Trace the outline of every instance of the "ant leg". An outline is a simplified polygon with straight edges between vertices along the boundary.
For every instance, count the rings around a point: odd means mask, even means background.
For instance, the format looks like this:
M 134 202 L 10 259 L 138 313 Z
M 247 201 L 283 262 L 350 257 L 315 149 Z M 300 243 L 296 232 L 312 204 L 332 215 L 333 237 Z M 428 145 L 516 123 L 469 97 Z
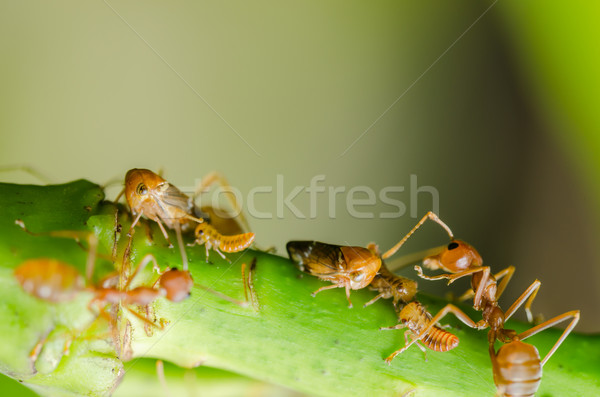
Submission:
M 29 358 L 34 365 L 38 358 L 45 343 L 47 342 L 48 337 L 46 334 L 46 336 L 39 340 L 29 354 Z
M 448 285 L 452 284 L 452 283 L 458 279 L 475 273 L 482 272 L 483 273 L 482 278 L 477 289 L 475 293 L 474 302 L 474 308 L 480 308 L 481 306 L 482 296 L 486 286 L 489 278 L 490 273 L 490 269 L 488 266 L 484 266 L 468 269 L 457 273 L 449 274 L 443 274 L 436 276 L 428 276 L 424 275 L 421 267 L 417 265 L 413 268 L 417 271 L 419 277 L 427 280 L 431 280 L 448 279 Z
M 27 233 L 34 236 L 40 236 L 44 235 L 52 237 L 65 238 L 73 239 L 82 249 L 87 250 L 81 243 L 81 239 L 86 239 L 88 243 L 88 256 L 86 262 L 86 283 L 90 283 L 93 273 L 96 256 L 97 255 L 98 239 L 96 235 L 90 231 L 62 230 L 39 233 L 36 233 L 29 231 L 22 220 L 16 218 L 15 224 L 22 228 Z
M 438 312 L 420 332 L 403 348 L 389 356 L 385 361 L 389 364 L 396 355 L 401 353 L 407 349 L 413 344 L 417 341 L 422 339 L 446 314 L 451 313 L 455 315 L 458 319 L 466 325 L 472 328 L 479 329 L 482 327 L 476 323 L 467 315 L 457 307 L 451 304 L 448 304 Z
M 14 165 L 12 166 L 8 166 L 0 167 L 0 172 L 4 173 L 5 172 L 11 172 L 20 171 L 30 175 L 37 179 L 41 182 L 47 184 L 52 184 L 51 180 L 36 169 L 32 167 L 23 165 Z
M 151 327 L 155 327 L 158 329 L 163 331 L 164 327 L 161 323 L 160 325 L 153 322 L 144 316 L 138 313 L 130 307 L 124 306 L 124 308 L 140 320 L 146 325 L 153 326 Z
M 562 343 L 579 321 L 580 315 L 580 310 L 574 310 L 562 314 L 544 322 L 518 335 L 519 339 L 523 340 L 540 332 L 572 317 L 572 320 L 563 332 L 558 340 L 544 358 L 541 363 L 542 367 L 544 365 Z
M 162 360 L 157 360 L 156 363 L 156 367 L 157 377 L 161 386 L 162 389 L 165 396 L 169 397 L 172 395 L 171 394 L 167 385 L 164 370 L 164 364 Z
M 215 171 L 212 171 L 204 177 L 196 189 L 193 197 L 194 199 L 200 194 L 206 191 L 211 186 L 217 182 L 222 187 L 225 192 L 234 192 L 231 186 L 223 175 Z M 239 203 L 235 194 L 228 194 L 227 196 L 229 201 L 233 207 L 235 212 L 232 216 L 232 218 L 239 217 L 245 231 L 249 231 L 251 230 L 243 212 L 241 204 Z
M 176 223 L 175 226 L 176 237 L 177 239 L 182 259 L 182 265 L 183 271 L 187 271 L 188 269 L 188 263 L 187 254 L 186 254 L 182 236 L 181 227 L 179 223 Z
M 525 305 L 524 309 L 527 315 L 528 321 L 531 323 L 533 319 L 530 308 L 534 299 L 538 293 L 541 283 L 539 280 L 535 280 L 524 292 L 509 308 L 505 313 L 505 320 L 508 320 L 521 305 L 525 302 Z
M 510 266 L 493 275 L 496 281 L 503 280 L 498 285 L 496 295 L 496 300 L 498 300 L 504 291 L 508 283 L 511 279 L 515 271 L 515 266 Z
M 246 263 L 242 263 L 241 267 L 241 271 L 244 288 L 244 292 L 245 300 L 248 301 L 248 291 L 247 282 L 249 279 L 247 280 L 245 274 Z
M 250 266 L 249 267 L 248 276 L 245 275 L 246 264 L 242 262 L 241 270 L 244 287 L 244 293 L 246 302 L 248 302 L 250 296 L 250 300 L 254 309 L 258 311 L 259 310 L 258 305 L 256 294 L 253 283 L 252 279 L 252 275 L 255 271 L 257 258 L 253 258 Z
M 385 253 L 383 254 L 382 258 L 386 259 L 396 253 L 401 246 L 411 237 L 414 232 L 420 228 L 427 219 L 433 220 L 445 229 L 451 240 L 453 239 L 453 234 L 449 227 L 434 213 L 430 210 L 398 243 L 397 243 L 397 244 Z
M 471 289 L 470 289 L 466 291 L 456 299 L 458 302 L 462 302 L 474 297 L 475 294 L 473 290 Z
M 98 239 L 95 234 L 90 234 L 88 238 L 89 245 L 89 249 L 88 256 L 86 263 L 86 282 L 90 285 L 93 274 L 95 264 L 97 248 L 98 244 Z
M 493 275 L 497 282 L 498 281 L 503 278 L 502 282 L 498 284 L 496 295 L 496 300 L 498 300 L 504 291 L 513 274 L 515 270 L 514 266 L 510 266 L 497 273 Z M 467 291 L 457 298 L 457 301 L 462 302 L 474 297 L 475 293 L 472 289 L 467 290 Z
M 126 189 L 124 186 L 123 188 L 117 196 L 114 201 L 114 203 L 118 203 L 119 199 L 124 195 Z M 112 184 L 112 182 L 110 182 L 104 185 L 105 188 L 108 184 Z
M 254 288 L 253 279 L 253 275 L 256 271 L 256 267 L 257 259 L 256 257 L 252 260 L 248 274 L 248 283 L 247 283 L 249 288 L 252 304 L 256 311 L 260 311 L 260 308 L 257 296 L 256 291 Z
M 118 208 L 115 208 L 114 226 L 113 245 L 111 256 L 111 260 L 113 263 L 116 261 L 118 249 L 118 243 L 120 239 L 121 235 L 121 226 L 119 223 L 118 219 L 118 215 L 119 213 Z
M 160 270 L 157 263 L 156 258 L 151 254 L 146 254 L 142 259 L 131 274 L 122 290 L 126 290 L 129 288 L 132 281 L 138 273 L 144 269 L 147 265 L 148 263 L 152 262 L 153 264 L 153 268 L 156 269 Z
M 421 261 L 425 258 L 438 255 L 445 249 L 447 248 L 447 244 L 439 246 L 410 254 L 404 255 L 386 263 L 387 266 L 390 271 L 395 271 L 406 267 L 413 264 Z
M 241 307 L 246 307 L 248 306 L 248 302 L 243 302 L 230 297 L 224 294 L 214 290 L 208 287 L 198 284 L 193 284 L 204 290 L 222 299 Z
M 419 277 L 428 280 L 438 280 L 445 279 L 449 280 L 448 284 L 452 283 L 458 279 L 478 272 L 483 272 L 485 267 L 480 267 L 469 269 L 456 273 L 448 273 L 442 274 L 435 276 L 428 276 L 423 273 L 423 269 L 419 265 L 415 265 L 413 270 L 417 271 Z

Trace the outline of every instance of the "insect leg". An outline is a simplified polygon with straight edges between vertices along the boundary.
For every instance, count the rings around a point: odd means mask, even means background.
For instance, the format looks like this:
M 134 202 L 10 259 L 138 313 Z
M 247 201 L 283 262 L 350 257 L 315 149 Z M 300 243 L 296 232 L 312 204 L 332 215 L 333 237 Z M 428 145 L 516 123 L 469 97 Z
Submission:
M 175 223 L 175 230 L 178 243 L 182 260 L 182 267 L 184 271 L 188 271 L 188 264 L 187 255 L 185 251 L 185 248 L 182 237 L 181 227 L 179 223 Z
M 230 297 L 224 294 L 214 290 L 210 288 L 199 284 L 195 284 L 195 285 L 204 290 L 222 299 L 239 306 L 242 307 L 246 307 L 248 306 L 248 302 L 243 302 L 236 299 Z
M 343 287 L 343 285 L 333 284 L 332 285 L 326 286 L 324 286 L 313 292 L 311 295 L 314 297 L 320 292 L 326 290 Z
M 364 304 L 363 307 L 366 307 L 374 303 L 382 297 L 383 297 L 384 293 L 381 293 L 377 295 L 372 299 Z
M 505 313 L 505 320 L 508 320 L 521 305 L 525 303 L 524 311 L 526 311 L 527 317 L 529 322 L 533 322 L 533 317 L 530 309 L 531 305 L 539 290 L 541 283 L 539 280 L 535 280 L 524 292 L 509 308 Z
M 138 273 L 144 269 L 148 263 L 152 262 L 153 264 L 153 268 L 158 270 L 156 271 L 160 271 L 160 268 L 159 268 L 155 257 L 151 254 L 146 254 L 142 259 L 136 267 L 128 279 L 124 287 L 123 286 L 123 290 L 127 290 L 129 287 L 132 281 Z
M 156 367 L 157 377 L 161 386 L 163 390 L 164 395 L 167 397 L 171 397 L 171 394 L 167 385 L 164 370 L 164 364 L 162 360 L 157 360 L 156 363 Z
M 194 195 L 194 199 L 200 194 L 206 191 L 212 184 L 218 183 L 222 187 L 225 192 L 232 192 L 232 188 L 231 186 L 223 175 L 215 171 L 212 171 L 204 177 L 196 189 Z M 234 212 L 233 217 L 239 217 L 241 221 L 245 231 L 250 231 L 249 225 L 242 210 L 241 204 L 239 203 L 235 194 L 229 194 L 225 196 L 227 196 L 234 209 L 235 213 Z
M 580 310 L 574 310 L 562 314 L 546 321 L 518 335 L 521 340 L 523 340 L 540 332 L 572 317 L 572 320 L 557 341 L 541 362 L 542 366 L 544 365 L 562 343 L 579 321 L 580 315 Z
M 451 313 L 455 315 L 458 319 L 466 325 L 470 327 L 475 329 L 479 328 L 478 324 L 476 323 L 467 315 L 457 307 L 451 304 L 448 304 L 438 312 L 422 330 L 413 338 L 411 342 L 407 344 L 404 348 L 399 351 L 392 354 L 387 360 L 385 361 L 389 363 L 394 357 L 410 347 L 415 342 L 422 339 L 446 314 Z
M 347 299 L 349 304 L 349 308 L 352 308 L 353 306 L 353 305 L 350 299 L 350 285 L 348 284 L 346 284 L 345 289 Z
M 386 259 L 395 254 L 402 245 L 411 237 L 414 232 L 420 228 L 427 219 L 431 219 L 443 227 L 448 234 L 451 240 L 453 238 L 453 234 L 449 227 L 434 213 L 430 210 L 399 242 L 393 247 L 389 250 L 383 254 L 382 258 Z
M 160 330 L 164 330 L 164 326 L 161 324 L 157 324 L 149 320 L 149 319 L 142 315 L 138 313 L 130 307 L 124 306 L 124 308 L 140 320 L 145 324 L 150 326 L 155 327 Z
M 498 300 L 504 291 L 508 283 L 511 279 L 515 271 L 515 266 L 510 266 L 500 271 L 493 276 L 497 281 L 502 280 L 498 285 L 496 295 L 496 300 Z

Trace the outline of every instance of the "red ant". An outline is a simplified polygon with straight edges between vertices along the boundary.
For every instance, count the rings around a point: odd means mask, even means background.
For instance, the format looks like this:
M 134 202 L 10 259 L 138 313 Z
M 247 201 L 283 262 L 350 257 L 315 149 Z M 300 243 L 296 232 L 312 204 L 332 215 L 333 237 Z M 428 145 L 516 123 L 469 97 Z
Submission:
M 441 269 L 450 273 L 430 277 L 424 275 L 420 266 L 414 266 L 420 277 L 429 280 L 447 279 L 449 284 L 462 277 L 470 275 L 472 290 L 465 293 L 462 297 L 474 296 L 474 306 L 476 310 L 481 310 L 483 319 L 475 322 L 457 307 L 449 303 L 433 317 L 428 326 L 423 329 L 412 342 L 395 354 L 399 354 L 417 339 L 426 334 L 448 313 L 453 313 L 457 318 L 470 327 L 477 329 L 491 328 L 488 334 L 489 351 L 493 368 L 494 380 L 500 394 L 505 395 L 531 396 L 536 392 L 541 381 L 542 368 L 576 325 L 580 317 L 579 310 L 569 311 L 546 321 L 518 335 L 514 330 L 504 328 L 505 323 L 523 303 L 529 320 L 532 320 L 530 307 L 541 285 L 540 280 L 535 280 L 511 306 L 505 313 L 497 303 L 514 271 L 512 266 L 493 275 L 488 266 L 482 266 L 482 259 L 478 252 L 467 243 L 454 239 L 452 232 L 436 215 L 430 212 L 414 227 L 409 236 L 428 219 L 434 220 L 447 231 L 451 241 L 441 253 L 425 258 L 422 264 L 430 269 Z M 521 341 L 570 318 L 570 322 L 557 341 L 542 360 L 535 346 Z M 496 352 L 494 345 L 496 339 L 505 344 Z M 498 286 L 497 282 L 499 278 L 504 278 Z

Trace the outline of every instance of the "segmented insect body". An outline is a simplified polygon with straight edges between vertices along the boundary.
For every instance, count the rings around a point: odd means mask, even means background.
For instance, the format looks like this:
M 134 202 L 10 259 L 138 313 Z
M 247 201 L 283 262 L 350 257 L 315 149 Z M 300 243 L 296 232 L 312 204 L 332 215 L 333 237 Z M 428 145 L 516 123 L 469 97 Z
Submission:
M 334 285 L 322 287 L 313 293 L 313 296 L 324 290 L 335 288 L 345 288 L 349 307 L 353 307 L 350 298 L 350 290 L 363 288 L 370 284 L 380 268 L 382 262 L 380 258 L 368 249 L 360 247 L 341 246 L 312 241 L 289 241 L 286 246 L 290 259 L 295 262 L 300 269 L 323 280 L 332 282 Z
M 404 335 L 405 339 L 405 346 L 391 354 L 385 361 L 389 364 L 396 356 L 404 351 L 415 342 L 425 354 L 425 349 L 418 343 L 421 343 L 432 350 L 440 352 L 446 352 L 453 349 L 458 346 L 460 340 L 456 336 L 442 329 L 435 324 L 429 327 L 432 317 L 426 310 L 422 304 L 416 301 L 412 301 L 404 306 L 398 314 L 399 324 L 393 327 L 381 328 L 383 330 L 388 330 L 404 328 L 408 328 Z M 410 335 L 412 342 L 407 342 Z M 428 328 L 425 332 L 425 328 Z
M 162 222 L 169 228 L 174 229 L 180 226 L 182 231 L 188 230 L 193 222 L 202 222 L 202 220 L 193 215 L 195 207 L 192 199 L 177 188 L 158 175 L 151 171 L 146 169 L 132 169 L 127 172 L 125 179 L 125 197 L 134 215 L 139 216 L 144 215 L 162 226 Z
M 154 257 L 148 256 L 143 259 L 127 282 L 123 289 L 112 286 L 118 281 L 118 276 L 105 279 L 100 285 L 86 287 L 83 278 L 73 266 L 57 260 L 45 258 L 28 260 L 17 267 L 14 271 L 15 278 L 26 292 L 40 299 L 54 303 L 60 303 L 72 300 L 82 291 L 89 291 L 93 295 L 88 304 L 90 311 L 94 305 L 98 314 L 107 320 L 110 326 L 114 344 L 120 357 L 124 358 L 129 357 L 130 351 L 126 335 L 124 343 L 119 334 L 117 319 L 117 311 L 108 311 L 107 307 L 121 304 L 123 308 L 142 321 L 146 327 L 150 326 L 162 329 L 162 325 L 156 324 L 145 316 L 132 309 L 131 305 L 147 306 L 159 297 L 163 296 L 175 302 L 185 299 L 189 294 L 193 283 L 188 272 L 173 270 L 168 270 L 159 277 L 154 287 L 141 286 L 133 288 L 129 288 L 131 281 L 140 269 L 144 267 L 149 261 L 154 261 Z M 35 363 L 46 341 L 45 337 L 34 346 L 29 358 Z M 65 345 L 63 353 L 67 353 L 72 340 L 70 338 Z M 125 330 L 130 329 L 130 325 L 126 321 Z
M 74 299 L 79 292 L 87 290 L 93 293 L 92 303 L 101 305 L 121 303 L 125 305 L 135 305 L 146 306 L 162 295 L 174 302 L 180 301 L 189 295 L 193 282 L 190 273 L 174 269 L 170 269 L 161 274 L 156 283 L 156 287 L 141 286 L 129 289 L 129 285 L 133 277 L 129 279 L 124 289 L 108 286 L 85 286 L 84 280 L 75 267 L 54 259 L 40 258 L 26 261 L 13 270 L 15 278 L 26 292 L 40 299 L 55 303 L 65 302 Z M 148 261 L 153 260 L 148 257 L 139 264 L 138 268 L 143 267 Z M 140 271 L 136 270 L 133 276 Z
M 152 171 L 145 169 L 132 169 L 127 172 L 125 179 L 125 196 L 132 213 L 136 216 L 131 225 L 129 234 L 132 235 L 135 226 L 142 215 L 156 222 L 167 242 L 172 246 L 168 235 L 163 225 L 175 230 L 183 264 L 183 270 L 188 270 L 188 263 L 182 236 L 182 232 L 190 229 L 193 223 L 202 223 L 204 214 L 199 213 L 200 217 L 194 216 L 198 212 L 191 198 L 184 194 L 177 188 Z
M 412 301 L 417 291 L 418 285 L 416 281 L 400 276 L 393 274 L 383 262 L 381 267 L 369 285 L 369 288 L 380 293 L 368 302 L 363 305 L 366 307 L 381 298 L 387 299 L 393 297 L 393 304 L 395 309 L 398 310 L 398 302 L 407 303 Z
M 410 331 L 415 337 L 431 321 L 432 317 L 426 310 L 423 305 L 418 302 L 414 301 L 407 304 L 399 313 L 399 319 Z M 459 340 L 456 336 L 434 325 L 431 329 L 426 332 L 420 341 L 432 350 L 440 352 L 446 352 L 458 346 Z
M 56 303 L 68 301 L 74 298 L 78 292 L 84 289 L 85 285 L 83 276 L 73 267 L 55 259 L 42 258 L 28 260 L 17 267 L 14 271 L 14 275 L 21 286 L 27 293 L 43 300 Z
M 208 262 L 209 252 L 210 249 L 215 250 L 222 258 L 228 260 L 222 252 L 230 253 L 239 252 L 249 247 L 253 242 L 255 237 L 255 233 L 245 233 L 227 236 L 222 234 L 213 226 L 207 223 L 202 223 L 197 225 L 195 232 L 196 239 L 193 245 L 197 244 L 201 245 L 204 244 L 206 251 L 206 259 Z
M 242 227 L 234 217 L 222 216 L 223 211 L 218 210 L 210 206 L 199 208 L 195 206 L 193 199 L 152 171 L 145 169 L 132 169 L 127 172 L 125 179 L 125 193 L 127 201 L 133 213 L 136 217 L 132 223 L 131 231 L 143 214 L 158 224 L 166 240 L 171 244 L 163 223 L 168 227 L 175 230 L 183 262 L 183 269 L 187 270 L 187 258 L 181 233 L 190 229 L 195 224 L 199 225 L 195 231 L 196 237 L 195 244 L 205 244 L 208 258 L 208 249 L 214 249 L 225 259 L 221 251 L 230 253 L 240 251 L 249 247 L 254 240 L 254 233 L 242 233 Z M 228 188 L 228 184 L 223 177 L 215 173 L 210 173 L 207 181 L 203 181 L 203 185 L 218 182 Z M 248 226 L 237 201 L 233 200 L 234 209 L 239 213 L 238 219 Z
M 542 365 L 539 353 L 536 347 L 530 344 L 522 342 L 518 340 L 514 340 L 500 347 L 497 353 L 490 346 L 490 355 L 493 367 L 494 381 L 500 394 L 508 396 L 533 396 L 538 389 L 541 382 L 542 372 Z
M 204 215 L 205 223 L 210 223 L 210 225 L 220 233 L 226 236 L 230 236 L 234 235 L 243 234 L 248 230 L 241 222 L 246 223 L 245 219 L 241 213 L 236 217 L 221 209 L 210 206 L 202 206 L 198 213 Z M 239 218 L 240 222 L 237 222 Z
M 482 311 L 482 320 L 475 322 L 454 305 L 449 304 L 433 317 L 430 325 L 420 332 L 425 333 L 447 313 L 452 313 L 461 321 L 472 328 L 481 329 L 488 328 L 489 352 L 493 367 L 494 378 L 499 394 L 509 396 L 533 396 L 540 384 L 543 366 L 567 337 L 579 320 L 580 314 L 578 310 L 569 311 L 544 322 L 520 334 L 513 330 L 504 328 L 505 323 L 523 303 L 529 322 L 533 320 L 530 307 L 541 285 L 540 280 L 535 280 L 509 308 L 505 313 L 498 304 L 498 300 L 504 291 L 515 270 L 512 266 L 492 275 L 489 266 L 483 266 L 481 256 L 472 246 L 462 241 L 454 239 L 451 230 L 444 225 L 450 237 L 451 241 L 443 251 L 424 260 L 423 265 L 430 269 L 441 269 L 450 273 L 432 276 L 425 276 L 420 266 L 414 266 L 421 278 L 429 280 L 447 279 L 449 284 L 462 277 L 471 276 L 471 290 L 464 294 L 462 298 L 473 296 L 474 308 Z M 568 319 L 572 320 L 543 360 L 535 347 L 521 341 Z M 494 345 L 496 339 L 505 344 L 496 352 Z

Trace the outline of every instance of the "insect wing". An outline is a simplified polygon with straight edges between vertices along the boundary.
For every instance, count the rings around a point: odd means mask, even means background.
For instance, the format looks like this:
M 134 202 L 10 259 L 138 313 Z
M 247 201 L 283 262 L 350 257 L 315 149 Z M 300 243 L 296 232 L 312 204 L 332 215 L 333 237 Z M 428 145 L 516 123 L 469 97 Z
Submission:
M 297 263 L 300 269 L 316 276 L 331 275 L 343 270 L 343 257 L 340 246 L 311 241 L 289 241 L 286 246 L 291 260 Z
M 190 213 L 192 209 L 193 204 L 188 196 L 182 192 L 176 187 L 170 183 L 166 183 L 160 187 L 158 195 L 159 195 L 158 200 L 167 207 L 174 207 L 180 209 L 186 213 Z

